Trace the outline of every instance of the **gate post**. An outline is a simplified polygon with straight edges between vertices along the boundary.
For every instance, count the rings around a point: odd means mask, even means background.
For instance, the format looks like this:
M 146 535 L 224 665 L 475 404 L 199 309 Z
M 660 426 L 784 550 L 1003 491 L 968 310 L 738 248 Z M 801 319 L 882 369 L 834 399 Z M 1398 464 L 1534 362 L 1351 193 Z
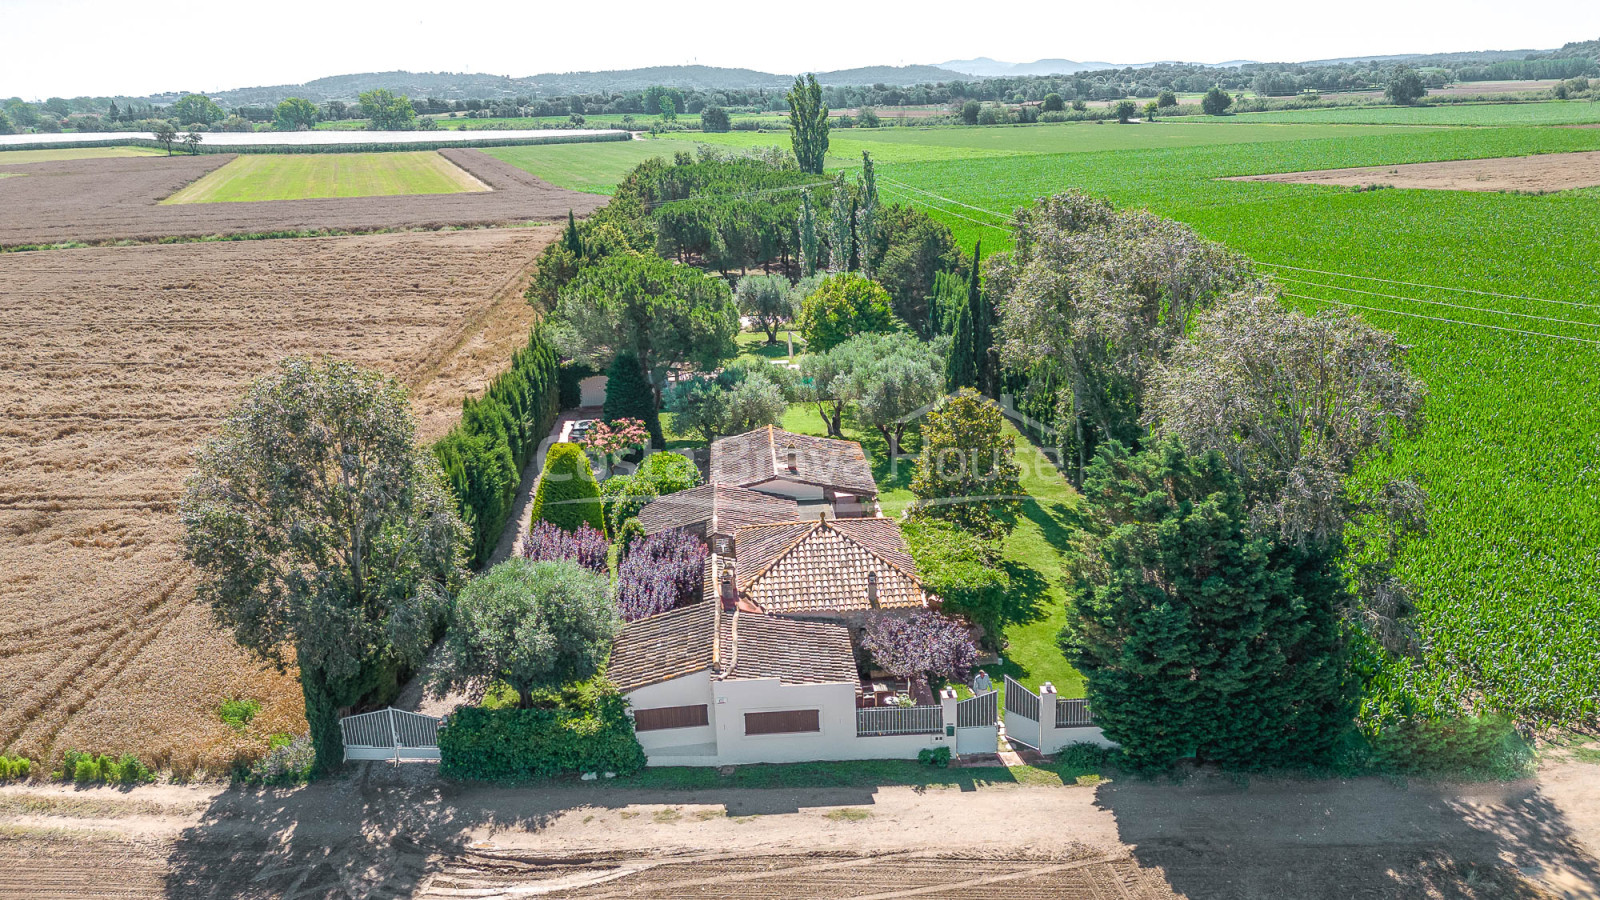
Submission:
M 397 765 L 400 760 L 400 744 L 394 718 L 394 708 L 391 706 L 386 709 L 391 735 L 391 739 L 394 752 L 394 761 Z
M 1057 688 L 1050 682 L 1044 682 L 1039 689 L 1040 702 L 1039 717 L 1040 742 L 1039 751 L 1043 754 L 1052 754 L 1060 750 L 1060 740 L 1056 730 L 1058 698 Z
M 942 719 L 942 727 L 941 732 L 944 740 L 948 742 L 952 755 L 959 755 L 959 749 L 957 737 L 958 729 L 958 715 L 956 693 L 952 688 L 946 687 L 940 691 L 939 697 Z

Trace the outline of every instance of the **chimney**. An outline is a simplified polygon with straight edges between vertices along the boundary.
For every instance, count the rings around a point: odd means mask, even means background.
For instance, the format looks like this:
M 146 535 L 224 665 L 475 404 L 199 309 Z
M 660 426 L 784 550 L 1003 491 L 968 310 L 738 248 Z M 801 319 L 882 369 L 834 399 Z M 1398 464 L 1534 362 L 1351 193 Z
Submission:
M 725 612 L 736 610 L 738 598 L 731 569 L 726 568 L 722 571 L 720 589 L 720 601 Z
M 786 458 L 786 465 L 788 473 L 795 474 L 798 472 L 798 452 L 795 448 L 791 447 L 787 449 Z
M 878 577 L 877 572 L 867 572 L 867 600 L 871 608 L 875 609 L 879 609 L 878 594 Z

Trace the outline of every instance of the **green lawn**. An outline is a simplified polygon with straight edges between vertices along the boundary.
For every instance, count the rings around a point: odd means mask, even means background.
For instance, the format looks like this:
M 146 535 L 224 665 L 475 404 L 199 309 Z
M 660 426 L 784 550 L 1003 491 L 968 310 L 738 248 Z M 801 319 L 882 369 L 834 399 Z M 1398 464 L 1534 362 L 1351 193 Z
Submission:
M 117 146 L 95 147 L 18 150 L 0 150 L 0 165 L 72 160 L 91 158 L 139 157 L 145 156 L 165 155 L 165 151 L 143 147 Z
M 411 151 L 403 152 L 302 154 L 244 154 L 163 200 L 162 204 L 181 204 L 452 193 L 489 190 L 483 184 L 435 151 Z

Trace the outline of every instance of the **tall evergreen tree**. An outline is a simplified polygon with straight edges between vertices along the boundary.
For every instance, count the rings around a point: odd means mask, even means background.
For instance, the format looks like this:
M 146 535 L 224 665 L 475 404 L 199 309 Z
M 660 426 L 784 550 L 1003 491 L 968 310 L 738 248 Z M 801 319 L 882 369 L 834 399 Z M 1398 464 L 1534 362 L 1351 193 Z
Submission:
M 569 208 L 569 221 L 563 237 L 563 242 L 566 249 L 572 254 L 575 259 L 583 259 L 585 255 L 582 239 L 576 225 L 573 212 Z
M 642 420 L 650 434 L 652 446 L 660 449 L 666 445 L 652 386 L 637 356 L 625 351 L 617 354 L 606 371 L 607 381 L 602 416 L 607 422 L 628 418 Z
M 978 375 L 977 361 L 974 357 L 972 320 L 969 307 L 962 303 L 955 311 L 951 345 L 945 371 L 947 391 L 955 391 L 963 387 L 974 388 Z
M 114 122 L 118 120 L 119 112 L 117 105 L 113 100 L 110 104 L 107 116 L 107 121 Z
M 856 244 L 863 274 L 873 278 L 872 254 L 877 238 L 878 193 L 876 186 L 874 167 L 870 155 L 867 151 L 863 151 L 863 168 L 860 197 L 855 217 L 857 239 Z
M 1342 588 L 1331 567 L 1249 531 L 1244 491 L 1220 452 L 1189 456 L 1175 440 L 1131 456 L 1116 442 L 1103 446 L 1086 479 L 1085 495 L 1094 498 L 1110 530 L 1100 542 L 1097 564 L 1090 567 L 1060 640 L 1065 654 L 1086 679 L 1097 722 L 1136 767 L 1162 767 L 1187 754 L 1235 769 L 1325 764 L 1341 732 L 1350 726 L 1353 710 L 1344 673 L 1345 650 L 1335 604 Z
M 975 242 L 972 265 L 967 288 L 967 305 L 972 329 L 971 351 L 976 372 L 975 380 L 971 386 L 992 398 L 996 398 L 998 377 L 998 359 L 994 350 L 993 331 L 994 321 L 993 308 L 980 286 L 981 240 Z
M 808 74 L 802 77 L 797 76 L 794 86 L 786 95 L 789 106 L 790 130 L 793 150 L 800 169 L 804 172 L 819 175 L 823 173 L 824 160 L 829 144 L 828 108 L 822 101 L 822 90 L 814 75 Z

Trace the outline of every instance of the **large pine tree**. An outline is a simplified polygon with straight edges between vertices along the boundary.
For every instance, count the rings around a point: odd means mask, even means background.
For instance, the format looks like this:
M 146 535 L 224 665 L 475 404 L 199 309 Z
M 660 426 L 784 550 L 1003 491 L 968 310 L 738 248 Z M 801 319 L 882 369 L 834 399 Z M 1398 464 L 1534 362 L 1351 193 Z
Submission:
M 1085 495 L 1095 499 L 1110 528 L 1061 637 L 1064 652 L 1086 679 L 1096 721 L 1136 767 L 1162 767 L 1185 755 L 1239 769 L 1323 764 L 1353 717 L 1345 675 L 1345 651 L 1335 605 L 1341 587 L 1328 566 L 1249 532 L 1243 491 L 1220 453 L 1190 456 L 1175 442 L 1166 442 L 1131 457 L 1116 443 L 1103 447 L 1086 480 Z

